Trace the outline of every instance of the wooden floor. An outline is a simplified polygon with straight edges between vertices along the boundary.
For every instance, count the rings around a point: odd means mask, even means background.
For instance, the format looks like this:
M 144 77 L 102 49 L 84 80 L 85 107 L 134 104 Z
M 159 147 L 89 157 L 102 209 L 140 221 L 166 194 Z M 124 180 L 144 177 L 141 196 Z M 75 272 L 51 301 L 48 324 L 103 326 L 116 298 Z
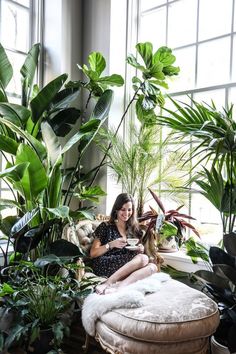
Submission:
M 73 323 L 72 327 L 71 328 L 71 334 L 69 338 L 65 340 L 65 343 L 62 348 L 63 350 L 63 354 L 83 354 L 84 352 L 83 346 L 85 342 L 86 335 L 80 320 L 78 318 L 78 321 Z M 106 353 L 101 347 L 99 343 L 92 338 L 91 338 L 89 342 L 89 347 L 87 353 L 88 354 L 102 354 Z

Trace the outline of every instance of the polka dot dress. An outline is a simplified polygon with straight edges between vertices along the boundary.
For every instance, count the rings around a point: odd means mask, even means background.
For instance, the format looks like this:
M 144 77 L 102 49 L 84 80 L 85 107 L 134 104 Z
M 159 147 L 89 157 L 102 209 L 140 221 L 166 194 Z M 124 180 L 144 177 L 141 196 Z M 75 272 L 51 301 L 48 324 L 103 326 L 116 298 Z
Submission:
M 132 260 L 138 253 L 135 251 L 131 251 L 125 248 L 120 249 L 114 248 L 107 251 L 104 255 L 97 257 L 92 260 L 92 267 L 95 274 L 99 276 L 109 277 L 120 268 L 128 262 Z M 103 222 L 99 225 L 95 231 L 95 237 L 99 239 L 102 246 L 118 238 L 122 237 L 119 232 L 115 224 L 111 224 Z

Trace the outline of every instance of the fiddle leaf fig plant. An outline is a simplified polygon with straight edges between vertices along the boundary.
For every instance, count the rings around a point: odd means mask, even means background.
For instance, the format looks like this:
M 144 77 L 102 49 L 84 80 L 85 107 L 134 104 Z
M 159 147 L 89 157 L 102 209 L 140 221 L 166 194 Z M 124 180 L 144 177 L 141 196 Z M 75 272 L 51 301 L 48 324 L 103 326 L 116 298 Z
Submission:
M 115 130 L 112 138 L 109 137 L 109 143 L 106 148 L 103 144 L 99 144 L 105 154 L 98 167 L 98 171 L 104 163 L 106 159 L 110 155 L 109 151 L 113 148 L 113 144 L 116 139 L 115 138 L 130 108 L 134 105 L 135 107 L 136 115 L 142 126 L 152 125 L 156 123 L 156 116 L 155 109 L 163 106 L 165 102 L 164 97 L 160 89 L 160 87 L 167 89 L 168 85 L 167 81 L 170 76 L 178 75 L 180 68 L 172 65 L 176 59 L 169 47 L 160 47 L 157 51 L 153 52 L 153 45 L 149 42 L 144 43 L 139 43 L 136 45 L 137 55 L 138 58 L 132 54 L 128 55 L 127 59 L 127 63 L 136 69 L 137 73 L 132 79 L 134 93 L 129 102 Z M 92 182 L 94 182 L 98 172 L 94 176 Z M 140 210 L 142 208 L 143 199 L 141 200 Z

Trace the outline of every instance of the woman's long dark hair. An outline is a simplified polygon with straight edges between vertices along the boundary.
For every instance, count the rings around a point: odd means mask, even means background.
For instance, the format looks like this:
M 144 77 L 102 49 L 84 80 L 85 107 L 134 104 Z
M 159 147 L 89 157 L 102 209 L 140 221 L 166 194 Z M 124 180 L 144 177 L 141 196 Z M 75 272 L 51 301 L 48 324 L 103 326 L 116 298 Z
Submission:
M 132 206 L 132 214 L 130 218 L 128 220 L 126 224 L 126 228 L 134 237 L 138 237 L 142 235 L 141 234 L 136 216 L 136 210 L 134 201 L 133 197 L 129 194 L 125 193 L 120 193 L 117 197 L 112 208 L 109 222 L 113 224 L 114 223 L 116 222 L 117 216 L 117 211 L 121 210 L 124 204 L 128 203 L 126 202 L 131 202 Z

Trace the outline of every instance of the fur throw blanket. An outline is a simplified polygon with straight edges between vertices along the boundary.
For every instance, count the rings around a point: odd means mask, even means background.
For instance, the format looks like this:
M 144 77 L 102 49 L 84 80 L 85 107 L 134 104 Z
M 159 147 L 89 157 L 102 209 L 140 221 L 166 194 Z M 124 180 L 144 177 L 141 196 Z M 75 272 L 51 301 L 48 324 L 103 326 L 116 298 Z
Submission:
M 170 279 L 170 276 L 164 273 L 156 273 L 144 279 L 138 281 L 125 287 L 118 291 L 110 294 L 104 295 L 100 295 L 96 293 L 90 294 L 85 300 L 82 309 L 82 322 L 85 329 L 87 333 L 91 336 L 95 336 L 95 328 L 97 319 L 107 312 L 113 309 L 122 308 L 130 308 L 141 307 L 144 303 L 145 293 L 152 293 L 160 290 L 162 281 L 163 283 Z

